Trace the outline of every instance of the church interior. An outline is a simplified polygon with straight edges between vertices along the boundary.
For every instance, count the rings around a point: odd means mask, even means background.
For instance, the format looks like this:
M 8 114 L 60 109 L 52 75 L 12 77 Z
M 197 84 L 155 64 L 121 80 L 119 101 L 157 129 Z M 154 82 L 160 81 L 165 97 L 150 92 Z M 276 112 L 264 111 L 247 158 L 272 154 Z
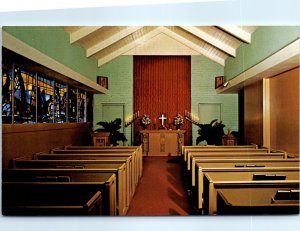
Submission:
M 2 214 L 9 216 L 53 215 L 140 216 L 185 216 L 253 214 L 299 214 L 299 90 L 300 26 L 199 26 L 4 26 L 2 30 Z

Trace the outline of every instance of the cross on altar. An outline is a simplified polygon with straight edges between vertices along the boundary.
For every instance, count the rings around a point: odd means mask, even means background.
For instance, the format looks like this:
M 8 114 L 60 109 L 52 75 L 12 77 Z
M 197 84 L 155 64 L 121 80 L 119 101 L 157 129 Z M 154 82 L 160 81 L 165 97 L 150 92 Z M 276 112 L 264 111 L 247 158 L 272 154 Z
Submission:
M 163 113 L 161 117 L 158 118 L 161 120 L 161 125 L 164 129 L 165 126 L 164 125 L 164 120 L 165 120 L 168 118 L 164 116 L 164 115 Z

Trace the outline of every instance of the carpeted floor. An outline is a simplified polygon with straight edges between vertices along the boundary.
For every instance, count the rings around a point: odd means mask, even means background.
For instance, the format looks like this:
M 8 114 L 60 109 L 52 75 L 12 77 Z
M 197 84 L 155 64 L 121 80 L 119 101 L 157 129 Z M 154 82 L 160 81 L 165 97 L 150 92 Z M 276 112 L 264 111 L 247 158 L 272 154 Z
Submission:
M 149 157 L 144 157 L 143 175 L 140 181 L 127 213 L 128 216 L 153 216 L 157 215 L 161 216 L 170 215 L 187 215 L 191 214 L 187 195 L 181 175 L 181 168 L 178 159 L 171 157 L 156 157 L 153 156 Z

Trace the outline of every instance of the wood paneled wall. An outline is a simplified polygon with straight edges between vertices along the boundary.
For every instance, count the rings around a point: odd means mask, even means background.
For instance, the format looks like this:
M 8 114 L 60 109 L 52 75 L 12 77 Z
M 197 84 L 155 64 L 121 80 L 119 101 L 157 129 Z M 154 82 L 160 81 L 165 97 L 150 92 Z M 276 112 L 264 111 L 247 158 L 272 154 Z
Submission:
M 24 156 L 32 157 L 31 155 L 37 152 L 49 152 L 53 148 L 62 147 L 69 144 L 77 145 L 81 145 L 88 144 L 90 140 L 89 132 L 91 131 L 89 123 L 67 123 L 47 124 L 42 123 L 40 124 L 2 124 L 2 164 L 3 168 L 7 168 L 9 164 L 9 160 L 13 158 Z
M 276 149 L 282 150 L 286 151 L 291 154 L 298 155 L 299 157 L 299 75 L 300 71 L 299 67 L 289 71 L 276 76 L 270 79 L 270 134 L 271 148 Z
M 258 145 L 263 145 L 263 84 L 262 80 L 245 87 L 244 90 L 244 140 L 245 144 L 249 144 L 254 143 Z

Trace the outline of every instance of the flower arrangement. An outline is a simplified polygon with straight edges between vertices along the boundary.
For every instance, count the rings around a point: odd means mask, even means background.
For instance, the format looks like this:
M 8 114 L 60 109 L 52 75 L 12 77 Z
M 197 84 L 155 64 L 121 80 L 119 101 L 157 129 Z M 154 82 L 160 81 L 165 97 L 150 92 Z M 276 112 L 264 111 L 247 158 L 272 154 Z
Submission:
M 151 120 L 148 115 L 144 114 L 141 119 L 141 121 L 140 121 L 142 126 L 145 128 L 151 123 Z
M 182 124 L 183 126 L 183 117 L 179 114 L 178 113 L 176 117 L 174 117 L 174 124 L 178 129 Z

